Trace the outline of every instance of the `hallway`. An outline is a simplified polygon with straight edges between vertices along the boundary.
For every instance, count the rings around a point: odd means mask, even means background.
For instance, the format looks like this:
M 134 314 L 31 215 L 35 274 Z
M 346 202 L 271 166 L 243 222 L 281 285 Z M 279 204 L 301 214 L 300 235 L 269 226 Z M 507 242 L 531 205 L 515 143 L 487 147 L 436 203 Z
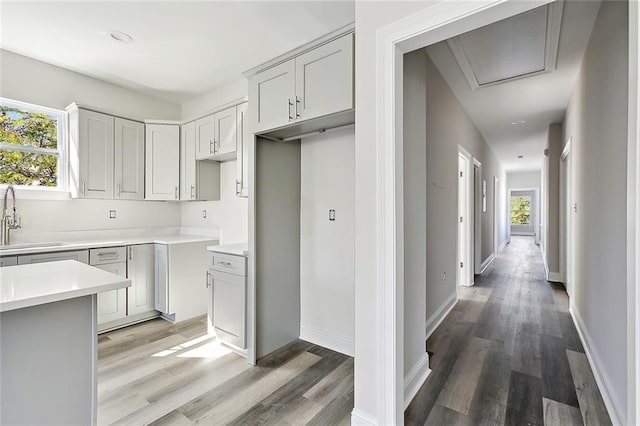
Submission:
M 568 309 L 568 297 L 562 285 L 547 282 L 544 277 L 544 268 L 539 247 L 535 245 L 532 237 L 512 237 L 510 242 L 484 274 L 476 277 L 475 287 L 458 287 L 459 302 L 427 341 L 432 373 L 405 412 L 405 423 L 409 425 L 423 424 L 434 425 L 529 425 L 607 425 L 611 423 Z

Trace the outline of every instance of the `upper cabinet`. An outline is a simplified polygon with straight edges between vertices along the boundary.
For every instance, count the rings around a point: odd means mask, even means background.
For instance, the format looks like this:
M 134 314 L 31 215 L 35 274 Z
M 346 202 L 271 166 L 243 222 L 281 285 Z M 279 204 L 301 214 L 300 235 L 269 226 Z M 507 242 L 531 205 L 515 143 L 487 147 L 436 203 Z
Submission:
M 144 145 L 145 131 L 144 124 L 139 122 L 124 119 L 116 117 L 114 125 L 115 129 L 115 156 L 114 161 L 115 171 L 114 178 L 116 199 L 137 200 L 144 200 Z
M 70 132 L 77 132 L 77 150 L 79 158 L 78 191 L 78 196 L 84 198 L 92 198 L 111 199 L 114 195 L 114 117 L 108 115 L 87 110 L 77 109 L 77 129 L 71 128 Z
M 149 200 L 179 200 L 180 176 L 179 172 L 180 158 L 180 126 L 176 124 L 148 124 L 146 126 L 145 149 L 145 183 L 146 193 L 145 198 Z
M 206 159 L 218 161 L 232 160 L 236 158 L 237 135 L 236 120 L 236 107 L 233 106 L 195 121 L 196 155 L 196 160 L 202 160 Z
M 196 122 L 192 122 L 181 126 L 180 157 L 180 200 L 220 200 L 220 167 L 218 162 L 202 161 L 196 159 Z
M 237 161 L 236 165 L 237 169 L 236 178 L 236 195 L 240 197 L 248 197 L 248 171 L 249 167 L 248 148 L 252 138 L 254 138 L 254 134 L 250 130 L 250 123 L 248 115 L 248 102 L 246 102 L 237 106 L 237 129 L 238 133 L 237 148 Z
M 196 120 L 195 123 L 196 158 L 197 160 L 208 158 L 214 153 L 214 116 L 212 115 Z
M 70 180 L 73 195 L 80 198 L 118 199 L 139 200 L 144 199 L 144 123 L 124 119 L 82 108 L 73 103 L 69 108 L 69 133 L 73 156 L 70 158 L 72 175 Z
M 330 115 L 352 110 L 354 105 L 353 32 L 309 50 L 291 59 L 251 76 L 249 83 L 249 96 L 252 107 L 252 119 L 255 133 L 257 134 Z

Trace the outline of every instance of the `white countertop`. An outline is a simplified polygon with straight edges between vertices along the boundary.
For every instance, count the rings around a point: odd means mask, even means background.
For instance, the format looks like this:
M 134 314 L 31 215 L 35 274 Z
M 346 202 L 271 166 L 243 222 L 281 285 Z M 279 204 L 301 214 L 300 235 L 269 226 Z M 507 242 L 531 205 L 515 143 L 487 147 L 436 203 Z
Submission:
M 247 243 L 234 243 L 236 244 L 231 244 L 215 245 L 207 246 L 207 250 L 213 252 L 233 255 L 240 256 L 244 256 L 244 257 L 248 256 L 248 247 Z
M 44 242 L 29 243 L 28 245 L 18 243 L 13 246 L 7 246 L 0 248 L 0 256 L 12 256 L 26 254 L 30 254 L 76 250 L 92 248 L 110 247 L 154 243 L 171 245 L 197 242 L 218 241 L 218 237 L 214 236 L 185 234 L 186 233 L 164 233 L 156 232 L 140 233 L 136 232 L 113 234 L 100 234 L 88 232 L 85 238 L 79 237 L 76 235 L 47 235 L 39 240 Z
M 0 312 L 4 312 L 79 297 L 131 286 L 130 280 L 94 267 L 89 266 L 73 260 L 4 267 L 0 269 Z

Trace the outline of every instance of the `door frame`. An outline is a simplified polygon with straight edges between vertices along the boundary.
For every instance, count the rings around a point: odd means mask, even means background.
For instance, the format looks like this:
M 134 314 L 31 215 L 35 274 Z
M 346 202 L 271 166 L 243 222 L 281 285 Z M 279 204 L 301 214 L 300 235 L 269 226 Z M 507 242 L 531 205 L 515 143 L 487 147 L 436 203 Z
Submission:
M 573 243 L 572 245 L 573 223 L 570 213 L 572 196 L 572 168 L 569 168 L 571 157 L 572 137 L 567 140 L 559 160 L 559 179 L 560 203 L 559 238 L 560 248 L 559 253 L 560 279 L 564 284 L 570 299 L 573 297 Z
M 494 175 L 493 182 L 493 191 L 494 196 L 493 203 L 493 251 L 494 257 L 498 255 L 500 249 L 499 234 L 499 214 L 498 216 L 499 208 L 500 178 Z M 510 241 L 510 236 L 508 233 L 506 238 Z
M 481 274 L 482 268 L 482 211 L 483 195 L 482 164 L 474 156 L 473 160 L 474 194 L 474 217 L 473 228 L 474 240 L 473 249 L 474 275 L 478 275 Z
M 457 286 L 473 286 L 474 280 L 473 266 L 474 248 L 475 244 L 474 237 L 475 216 L 474 187 L 472 178 L 473 174 L 474 166 L 473 156 L 465 149 L 458 144 L 457 159 L 463 158 L 465 164 L 462 179 L 464 182 L 464 189 L 460 185 L 460 179 L 458 179 L 457 198 L 459 203 L 461 188 L 466 192 L 464 195 L 466 202 L 462 209 L 467 221 L 463 223 L 466 236 L 466 249 L 463 256 L 460 258 L 460 243 L 461 239 L 459 222 L 456 220 L 457 238 L 457 246 L 456 281 Z M 468 272 L 466 277 L 462 277 L 459 265 L 461 261 L 467 265 L 466 271 Z M 459 204 L 457 214 L 459 217 L 461 210 Z
M 376 192 L 376 294 L 378 317 L 375 332 L 361 338 L 374 339 L 376 348 L 374 365 L 376 377 L 377 412 L 374 419 L 359 416 L 358 401 L 359 384 L 358 375 L 372 373 L 355 371 L 356 406 L 352 417 L 354 424 L 378 423 L 385 424 L 402 424 L 404 409 L 403 317 L 404 313 L 402 266 L 404 262 L 402 229 L 398 225 L 402 218 L 403 194 L 402 180 L 403 164 L 402 94 L 403 90 L 403 54 L 547 4 L 553 0 L 522 2 L 515 0 L 487 0 L 475 2 L 440 1 L 431 3 L 418 12 L 404 17 L 377 30 L 375 67 L 376 83 L 375 103 L 376 111 L 375 147 L 376 157 L 376 179 L 372 182 Z M 629 1 L 629 71 L 628 160 L 627 164 L 628 188 L 627 292 L 629 373 L 631 377 L 628 388 L 627 421 L 633 423 L 640 419 L 640 404 L 638 396 L 640 388 L 640 306 L 639 270 L 634 265 L 640 263 L 640 179 L 638 168 L 640 164 L 639 131 L 640 112 L 638 84 L 638 4 Z M 495 211 L 494 228 L 494 247 L 497 233 Z

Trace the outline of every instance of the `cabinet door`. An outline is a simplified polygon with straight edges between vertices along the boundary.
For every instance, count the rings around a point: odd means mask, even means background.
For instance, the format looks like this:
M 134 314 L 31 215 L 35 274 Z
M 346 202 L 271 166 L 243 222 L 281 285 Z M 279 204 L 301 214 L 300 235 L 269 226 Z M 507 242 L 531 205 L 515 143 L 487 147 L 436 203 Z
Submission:
M 146 146 L 145 165 L 145 198 L 151 200 L 179 200 L 179 156 L 180 152 L 179 139 L 179 125 L 157 124 L 147 124 L 145 142 Z
M 260 133 L 272 129 L 284 126 L 295 120 L 294 110 L 295 96 L 295 60 L 293 59 L 257 74 L 250 79 L 249 86 L 249 97 L 255 107 L 252 111 L 252 122 L 255 133 Z
M 196 120 L 195 124 L 196 140 L 196 159 L 204 159 L 214 155 L 214 132 L 215 124 L 214 114 L 206 117 Z
M 155 280 L 155 250 L 153 244 L 132 245 L 128 247 L 129 257 L 127 267 L 127 278 L 131 280 L 131 287 L 127 288 L 127 293 L 128 315 L 133 315 L 148 312 L 154 310 L 155 302 L 154 294 Z
M 214 114 L 215 126 L 215 132 L 214 145 L 215 155 L 230 154 L 236 152 L 237 146 L 237 129 L 236 106 L 232 107 Z
M 0 257 L 0 267 L 13 266 L 14 266 L 18 264 L 17 256 L 3 256 L 5 257 Z
M 196 173 L 197 166 L 196 159 L 196 126 L 195 121 L 182 126 L 181 131 L 181 159 L 180 200 L 192 200 L 196 199 L 197 190 Z
M 89 255 L 88 250 L 78 250 L 76 251 L 68 251 L 27 255 L 22 255 L 18 256 L 18 265 L 31 264 L 67 260 L 75 260 L 87 264 L 89 263 Z
M 353 108 L 353 96 L 354 92 L 353 83 L 353 34 L 349 34 L 317 48 L 295 58 L 296 66 L 296 112 L 299 120 L 305 120 L 315 118 L 329 114 L 348 110 Z
M 154 308 L 162 313 L 169 314 L 169 285 L 168 280 L 169 276 L 168 271 L 168 258 L 167 247 L 166 245 L 156 244 L 154 248 L 155 252 L 154 267 L 155 265 L 154 284 L 154 291 L 155 295 L 154 300 Z
M 97 296 L 97 320 L 98 324 L 103 324 L 126 317 L 127 313 L 127 288 L 125 288 L 99 293 Z M 101 265 L 95 267 L 122 277 L 126 277 L 126 262 Z M 98 327 L 98 331 L 101 331 L 101 327 Z
M 110 199 L 114 197 L 114 117 L 105 114 L 84 110 L 79 110 L 79 142 L 79 196 L 83 198 L 93 198 Z
M 236 195 L 242 197 L 248 197 L 248 144 L 251 142 L 254 135 L 250 130 L 248 115 L 248 103 L 244 103 L 237 106 L 237 162 L 236 185 Z
M 115 156 L 114 160 L 115 170 L 115 198 L 119 199 L 136 200 L 144 200 L 144 124 L 139 122 L 124 119 L 116 117 L 114 122 L 115 132 Z
M 245 349 L 245 277 L 230 274 L 221 272 L 211 271 L 212 281 L 213 326 L 219 339 Z

